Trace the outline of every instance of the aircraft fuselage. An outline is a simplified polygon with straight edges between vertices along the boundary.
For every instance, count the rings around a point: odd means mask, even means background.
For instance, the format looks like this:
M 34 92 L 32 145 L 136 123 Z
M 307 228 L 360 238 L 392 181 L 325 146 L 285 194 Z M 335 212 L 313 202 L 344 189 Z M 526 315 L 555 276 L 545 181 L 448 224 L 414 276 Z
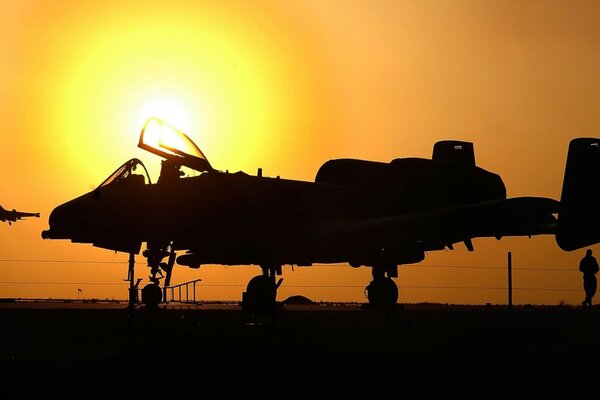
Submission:
M 174 250 L 194 249 L 194 253 L 181 256 L 179 261 L 193 267 L 203 264 L 307 264 L 319 262 L 353 262 L 352 251 L 342 244 L 328 243 L 318 233 L 341 224 L 386 218 L 397 215 L 452 207 L 468 203 L 506 198 L 505 186 L 499 176 L 476 166 L 416 158 L 396 159 L 388 164 L 357 160 L 349 160 L 370 166 L 362 171 L 371 169 L 373 176 L 365 175 L 364 182 L 337 183 L 336 165 L 325 163 L 317 175 L 316 182 L 310 182 L 248 175 L 242 172 L 232 173 L 212 172 L 193 177 L 180 178 L 149 184 L 135 174 L 77 198 L 56 208 L 49 217 L 50 229 L 45 235 L 51 238 L 64 238 L 118 251 L 138 252 L 142 243 L 172 243 Z M 418 252 L 413 255 L 415 243 L 395 243 L 398 249 L 411 248 L 409 259 L 418 258 Z M 365 249 L 355 248 L 356 252 L 364 255 Z M 352 175 L 351 167 L 340 165 Z M 381 249 L 373 249 L 374 255 Z

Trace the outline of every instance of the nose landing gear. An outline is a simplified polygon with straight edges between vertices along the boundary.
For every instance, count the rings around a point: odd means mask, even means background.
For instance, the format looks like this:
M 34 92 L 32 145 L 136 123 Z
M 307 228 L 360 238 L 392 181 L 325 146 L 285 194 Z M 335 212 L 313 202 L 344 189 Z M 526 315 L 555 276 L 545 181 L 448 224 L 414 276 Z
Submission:
M 148 267 L 150 267 L 150 274 L 149 278 L 150 282 L 142 288 L 142 303 L 149 307 L 156 307 L 163 301 L 164 297 L 163 291 L 160 286 L 160 280 L 164 278 L 164 286 L 167 287 L 170 285 L 171 274 L 175 259 L 176 253 L 172 248 L 171 244 L 165 248 L 161 247 L 149 247 L 143 252 L 143 256 L 147 258 Z M 161 261 L 168 256 L 168 262 Z M 166 276 L 162 275 L 165 270 Z M 170 247 L 170 250 L 165 249 Z

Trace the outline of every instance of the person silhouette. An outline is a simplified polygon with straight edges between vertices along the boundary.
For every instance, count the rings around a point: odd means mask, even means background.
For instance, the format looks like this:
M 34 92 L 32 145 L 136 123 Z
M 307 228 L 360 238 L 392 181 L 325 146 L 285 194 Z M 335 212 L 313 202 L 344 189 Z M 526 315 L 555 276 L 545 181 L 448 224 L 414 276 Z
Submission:
M 586 306 L 592 306 L 592 299 L 596 292 L 597 287 L 597 283 L 596 274 L 599 270 L 599 266 L 596 259 L 592 254 L 592 249 L 587 249 L 585 255 L 580 262 L 579 266 L 579 270 L 583 273 L 583 286 L 585 293 L 585 298 L 581 305 Z

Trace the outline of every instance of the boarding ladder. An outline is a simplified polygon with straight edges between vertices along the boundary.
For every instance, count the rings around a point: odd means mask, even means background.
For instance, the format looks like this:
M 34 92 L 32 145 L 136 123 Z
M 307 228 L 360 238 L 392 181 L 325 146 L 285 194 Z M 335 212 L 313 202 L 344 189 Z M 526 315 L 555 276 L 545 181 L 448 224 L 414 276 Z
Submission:
M 197 283 L 201 281 L 201 279 L 197 279 L 190 281 L 186 282 L 175 285 L 169 286 L 163 288 L 163 303 L 176 302 L 190 304 L 197 304 L 201 301 L 196 297 L 197 291 Z

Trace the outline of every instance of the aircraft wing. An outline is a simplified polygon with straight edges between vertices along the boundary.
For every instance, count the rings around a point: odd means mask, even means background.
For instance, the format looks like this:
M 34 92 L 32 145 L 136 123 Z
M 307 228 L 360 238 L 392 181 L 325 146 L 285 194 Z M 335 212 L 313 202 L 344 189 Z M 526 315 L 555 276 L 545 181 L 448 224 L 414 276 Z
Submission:
M 554 215 L 559 212 L 560 203 L 553 199 L 537 197 L 519 197 L 459 206 L 431 211 L 413 213 L 368 220 L 355 220 L 336 224 L 319 233 L 315 238 L 338 248 L 344 248 L 350 253 L 359 254 L 367 252 L 371 249 L 402 250 L 412 247 L 419 247 L 424 251 L 442 249 L 446 247 L 452 248 L 452 243 L 465 242 L 470 247 L 470 239 L 479 237 L 527 236 L 556 233 L 557 219 Z

